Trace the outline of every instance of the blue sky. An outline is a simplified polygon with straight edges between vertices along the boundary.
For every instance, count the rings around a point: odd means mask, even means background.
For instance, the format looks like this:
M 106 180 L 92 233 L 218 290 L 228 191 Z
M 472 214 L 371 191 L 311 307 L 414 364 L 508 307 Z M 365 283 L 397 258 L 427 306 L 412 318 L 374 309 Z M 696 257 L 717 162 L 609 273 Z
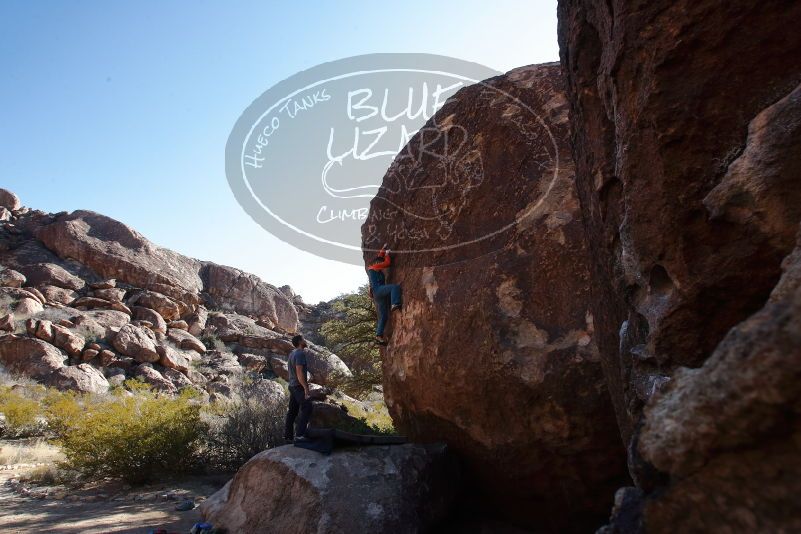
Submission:
M 555 0 L 358 2 L 354 1 L 285 2 L 23 1 L 4 0 L 0 6 L 0 154 L 0 186 L 15 191 L 27 206 L 52 212 L 88 208 L 121 220 L 160 245 L 197 258 L 234 266 L 256 274 L 274 285 L 289 284 L 309 302 L 328 299 L 363 283 L 364 269 L 320 258 L 277 240 L 250 219 L 233 198 L 224 175 L 224 147 L 231 128 L 244 109 L 267 88 L 301 70 L 342 57 L 378 52 L 426 52 L 462 58 L 503 71 L 522 65 L 557 60 Z

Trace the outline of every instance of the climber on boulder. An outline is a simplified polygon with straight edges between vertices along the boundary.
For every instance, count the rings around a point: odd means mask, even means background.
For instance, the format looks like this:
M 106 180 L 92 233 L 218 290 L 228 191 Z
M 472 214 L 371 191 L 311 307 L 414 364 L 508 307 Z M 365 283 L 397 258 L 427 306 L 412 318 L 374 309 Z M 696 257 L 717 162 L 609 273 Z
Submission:
M 390 311 L 401 310 L 401 287 L 397 284 L 387 284 L 384 270 L 391 265 L 390 252 L 385 244 L 374 259 L 368 264 L 367 271 L 370 284 L 369 290 L 371 296 L 374 300 L 378 311 L 378 318 L 376 332 L 376 342 L 385 347 L 388 343 L 384 336 L 384 332 Z

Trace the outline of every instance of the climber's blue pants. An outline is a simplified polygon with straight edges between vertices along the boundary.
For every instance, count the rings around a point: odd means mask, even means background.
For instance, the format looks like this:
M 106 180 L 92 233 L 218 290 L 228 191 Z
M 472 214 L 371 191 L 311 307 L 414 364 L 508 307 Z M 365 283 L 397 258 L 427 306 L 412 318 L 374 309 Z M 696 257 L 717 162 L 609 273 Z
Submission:
M 401 290 L 400 285 L 394 284 L 384 284 L 373 289 L 373 295 L 378 311 L 378 319 L 376 333 L 377 336 L 383 336 L 387 321 L 388 321 L 390 310 L 390 305 L 401 305 Z

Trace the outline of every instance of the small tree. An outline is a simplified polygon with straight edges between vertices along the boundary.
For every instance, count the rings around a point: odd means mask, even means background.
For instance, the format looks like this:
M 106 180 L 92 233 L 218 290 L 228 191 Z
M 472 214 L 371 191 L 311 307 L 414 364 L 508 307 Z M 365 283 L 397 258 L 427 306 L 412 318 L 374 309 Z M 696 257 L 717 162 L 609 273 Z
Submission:
M 361 398 L 370 393 L 374 385 L 381 384 L 381 354 L 375 343 L 375 330 L 377 315 L 373 301 L 369 294 L 368 285 L 363 285 L 357 292 L 343 295 L 333 303 L 335 318 L 324 323 L 320 331 L 325 341 L 325 345 L 335 352 L 351 369 L 353 377 L 339 379 L 338 387 L 354 397 Z

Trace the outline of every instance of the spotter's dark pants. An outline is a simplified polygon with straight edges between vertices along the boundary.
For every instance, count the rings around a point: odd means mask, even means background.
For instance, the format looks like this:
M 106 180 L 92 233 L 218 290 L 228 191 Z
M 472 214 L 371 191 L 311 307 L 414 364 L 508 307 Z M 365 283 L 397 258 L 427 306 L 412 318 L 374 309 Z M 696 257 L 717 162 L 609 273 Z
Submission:
M 312 401 L 305 398 L 305 392 L 302 386 L 289 386 L 289 401 L 288 412 L 286 417 L 284 437 L 288 440 L 292 440 L 294 436 L 304 436 L 312 414 L 313 408 Z M 293 434 L 293 425 L 295 431 Z

